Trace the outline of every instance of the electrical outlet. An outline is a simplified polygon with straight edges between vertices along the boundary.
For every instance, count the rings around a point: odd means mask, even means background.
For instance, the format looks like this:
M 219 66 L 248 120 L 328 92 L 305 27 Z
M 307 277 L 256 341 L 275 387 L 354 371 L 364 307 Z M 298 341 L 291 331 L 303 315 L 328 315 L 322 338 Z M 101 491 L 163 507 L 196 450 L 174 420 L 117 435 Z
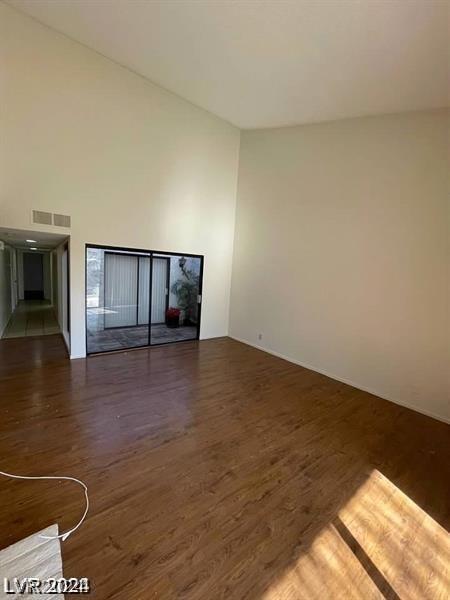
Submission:
M 260 333 L 258 335 L 258 340 L 261 341 L 263 337 L 263 335 L 264 334 Z

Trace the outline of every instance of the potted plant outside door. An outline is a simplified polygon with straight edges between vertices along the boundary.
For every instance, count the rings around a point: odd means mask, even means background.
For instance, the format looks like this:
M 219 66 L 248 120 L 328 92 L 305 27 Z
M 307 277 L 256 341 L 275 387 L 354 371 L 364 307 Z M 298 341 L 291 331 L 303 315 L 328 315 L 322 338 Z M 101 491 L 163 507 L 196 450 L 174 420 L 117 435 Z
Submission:
M 166 312 L 166 323 L 167 327 L 171 328 L 175 328 L 179 327 L 180 321 L 180 313 L 181 313 L 180 309 L 172 307 L 170 307 Z

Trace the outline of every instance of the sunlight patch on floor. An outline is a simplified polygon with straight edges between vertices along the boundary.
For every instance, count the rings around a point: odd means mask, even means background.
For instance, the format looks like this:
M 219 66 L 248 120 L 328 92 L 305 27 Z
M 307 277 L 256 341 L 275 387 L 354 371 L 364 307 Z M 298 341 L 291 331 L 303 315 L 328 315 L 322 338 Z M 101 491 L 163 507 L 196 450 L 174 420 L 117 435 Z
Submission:
M 450 543 L 448 533 L 400 490 L 378 471 L 374 470 L 366 481 L 339 512 L 335 520 L 322 530 L 306 553 L 300 556 L 294 565 L 264 593 L 263 600 L 288 600 L 329 598 L 338 599 L 378 599 L 439 600 L 448 598 L 449 581 Z

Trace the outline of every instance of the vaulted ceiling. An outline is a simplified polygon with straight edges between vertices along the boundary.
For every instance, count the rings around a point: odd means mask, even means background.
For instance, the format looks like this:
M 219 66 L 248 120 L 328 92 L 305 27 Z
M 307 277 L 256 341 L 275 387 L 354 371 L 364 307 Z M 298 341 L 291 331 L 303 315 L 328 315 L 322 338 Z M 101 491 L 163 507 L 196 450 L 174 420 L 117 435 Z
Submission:
M 449 4 L 446 0 L 82 0 L 9 0 L 9 4 L 199 106 L 244 129 L 281 126 L 342 118 L 447 106 L 449 97 Z

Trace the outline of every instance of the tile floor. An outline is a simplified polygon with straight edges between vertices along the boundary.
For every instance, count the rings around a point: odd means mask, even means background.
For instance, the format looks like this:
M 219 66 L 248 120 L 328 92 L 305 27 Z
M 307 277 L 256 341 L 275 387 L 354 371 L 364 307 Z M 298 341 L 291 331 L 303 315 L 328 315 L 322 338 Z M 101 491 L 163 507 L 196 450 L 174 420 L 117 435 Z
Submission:
M 60 330 L 53 307 L 48 300 L 20 300 L 15 310 L 11 317 L 3 335 L 3 339 L 8 338 L 12 338 L 55 334 L 60 333 Z

